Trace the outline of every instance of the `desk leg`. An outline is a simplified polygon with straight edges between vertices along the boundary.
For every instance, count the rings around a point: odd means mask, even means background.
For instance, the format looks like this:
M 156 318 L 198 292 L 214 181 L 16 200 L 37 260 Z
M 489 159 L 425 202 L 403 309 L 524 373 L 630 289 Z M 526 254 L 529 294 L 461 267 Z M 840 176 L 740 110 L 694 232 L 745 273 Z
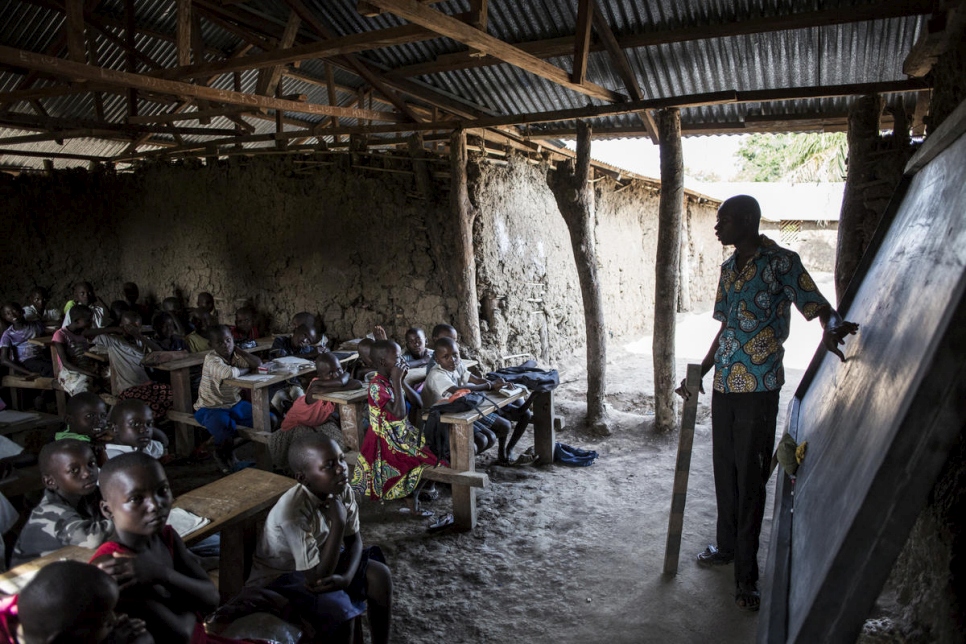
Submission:
M 475 461 L 472 423 L 450 424 L 450 433 L 451 467 L 458 472 L 470 472 L 475 471 Z M 468 531 L 474 528 L 477 520 L 476 503 L 476 489 L 466 485 L 461 485 L 453 483 L 452 490 L 453 513 L 457 529 L 461 531 Z
M 548 465 L 553 463 L 553 452 L 556 440 L 555 431 L 554 392 L 550 391 L 537 393 L 533 403 L 533 417 L 535 454 L 539 457 L 537 465 Z
M 221 542 L 219 558 L 219 565 L 218 584 L 221 603 L 225 603 L 240 592 L 244 585 L 250 566 L 255 543 L 255 524 L 249 520 L 239 524 L 227 526 L 221 530 Z
M 193 413 L 190 383 L 190 372 L 188 368 L 174 370 L 170 372 L 170 380 L 172 389 L 173 401 L 172 409 L 179 412 Z M 176 423 L 175 450 L 180 457 L 187 457 L 191 455 L 195 447 L 195 438 L 194 427 L 183 423 Z
M 339 403 L 340 424 L 347 451 L 358 451 L 361 447 L 363 438 L 362 417 L 366 403 Z
M 251 393 L 253 413 L 253 430 L 260 432 L 271 432 L 270 403 L 268 387 L 267 388 L 253 389 Z

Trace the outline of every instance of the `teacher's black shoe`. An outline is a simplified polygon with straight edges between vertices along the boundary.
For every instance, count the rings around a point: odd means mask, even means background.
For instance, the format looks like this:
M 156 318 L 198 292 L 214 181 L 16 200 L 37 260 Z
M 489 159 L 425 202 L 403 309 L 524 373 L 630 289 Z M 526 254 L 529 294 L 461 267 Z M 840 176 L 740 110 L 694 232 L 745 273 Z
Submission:
M 702 565 L 707 566 L 717 566 L 730 564 L 734 561 L 734 557 L 733 553 L 729 554 L 721 552 L 715 545 L 709 545 L 704 551 L 697 555 L 697 562 Z

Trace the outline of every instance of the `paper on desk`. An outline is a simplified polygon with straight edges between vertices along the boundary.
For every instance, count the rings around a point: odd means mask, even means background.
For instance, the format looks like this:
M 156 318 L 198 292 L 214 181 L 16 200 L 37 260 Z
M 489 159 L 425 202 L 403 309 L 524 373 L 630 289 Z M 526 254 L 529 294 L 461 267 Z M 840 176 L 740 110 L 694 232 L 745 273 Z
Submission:
M 0 425 L 10 425 L 40 419 L 40 414 L 32 412 L 25 412 L 7 409 L 7 410 L 0 411 Z
M 274 361 L 276 364 L 289 365 L 300 367 L 314 366 L 314 362 L 307 359 L 294 356 L 283 357 L 275 358 Z
M 270 380 L 275 377 L 275 375 L 269 374 L 249 374 L 240 376 L 235 379 L 240 381 L 255 382 L 261 382 L 265 381 Z
M 168 525 L 172 526 L 179 535 L 182 538 L 211 523 L 211 519 L 199 516 L 181 508 L 173 508 L 170 513 L 167 521 Z

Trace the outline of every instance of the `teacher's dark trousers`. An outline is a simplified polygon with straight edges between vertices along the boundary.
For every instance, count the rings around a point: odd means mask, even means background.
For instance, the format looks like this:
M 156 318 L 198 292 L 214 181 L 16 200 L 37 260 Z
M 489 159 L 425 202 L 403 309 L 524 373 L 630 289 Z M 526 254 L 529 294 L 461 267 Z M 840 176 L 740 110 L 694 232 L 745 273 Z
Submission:
M 717 505 L 717 546 L 723 554 L 735 554 L 734 572 L 737 583 L 757 582 L 759 575 L 757 559 L 759 539 L 766 501 L 766 488 L 774 446 L 779 398 L 779 392 L 725 393 L 714 391 L 712 395 L 712 420 L 713 466 Z

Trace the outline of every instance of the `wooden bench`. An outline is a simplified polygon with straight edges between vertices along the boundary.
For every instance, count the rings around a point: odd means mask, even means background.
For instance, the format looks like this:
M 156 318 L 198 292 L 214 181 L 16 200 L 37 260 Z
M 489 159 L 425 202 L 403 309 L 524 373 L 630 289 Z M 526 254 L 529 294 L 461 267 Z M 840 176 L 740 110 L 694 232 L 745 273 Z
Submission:
M 271 456 L 268 450 L 268 443 L 271 432 L 259 431 L 249 427 L 237 426 L 238 435 L 260 445 L 256 449 L 256 463 L 258 468 L 267 471 L 272 471 L 272 463 Z M 169 410 L 167 417 L 174 422 L 189 426 L 203 428 L 205 427 L 195 419 L 192 413 Z
M 12 409 L 19 409 L 23 406 L 20 401 L 20 393 L 18 390 L 24 389 L 35 390 L 54 391 L 57 405 L 57 411 L 60 416 L 66 415 L 66 394 L 57 382 L 55 378 L 44 377 L 28 378 L 21 376 L 9 375 L 2 378 L 2 386 L 10 388 L 12 393 Z
M 182 537 L 187 545 L 192 545 L 216 533 L 221 534 L 218 580 L 219 592 L 223 603 L 240 591 L 249 572 L 254 551 L 257 525 L 285 492 L 295 485 L 295 480 L 280 475 L 253 469 L 246 469 L 184 494 L 175 500 L 173 507 L 183 509 L 211 520 L 208 524 Z M 11 594 L 18 592 L 29 582 L 40 568 L 51 562 L 66 559 L 87 562 L 95 550 L 73 546 L 68 546 L 10 570 L 0 576 L 0 592 Z

